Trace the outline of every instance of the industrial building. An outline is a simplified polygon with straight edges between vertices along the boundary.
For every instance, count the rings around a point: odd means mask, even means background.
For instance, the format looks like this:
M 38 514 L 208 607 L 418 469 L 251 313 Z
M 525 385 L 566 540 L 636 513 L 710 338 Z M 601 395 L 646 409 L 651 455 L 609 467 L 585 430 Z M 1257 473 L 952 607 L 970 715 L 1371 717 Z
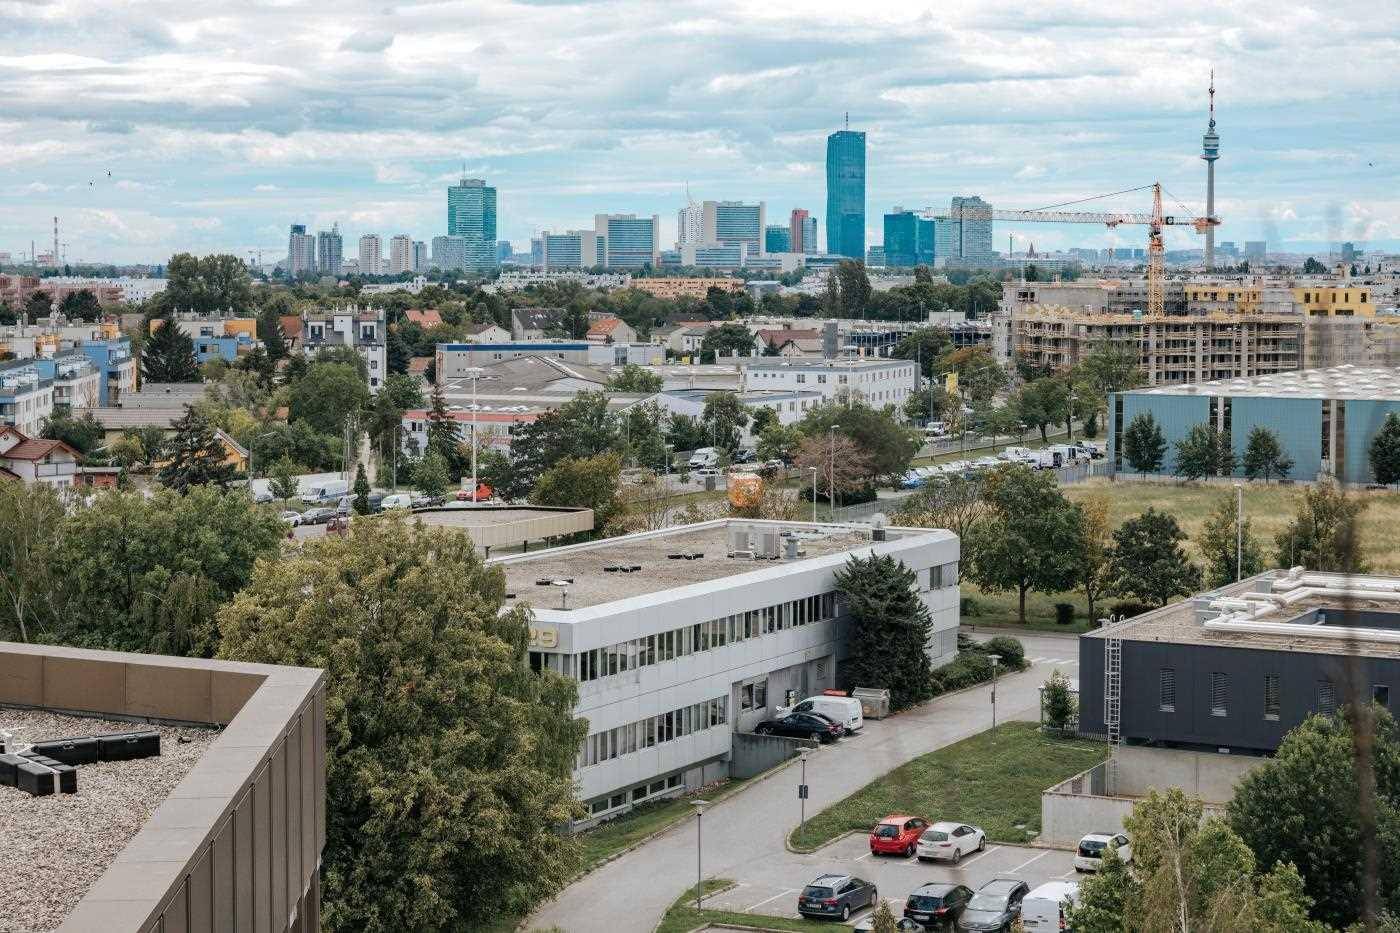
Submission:
M 1109 738 L 1110 743 L 1257 753 L 1274 752 L 1286 733 L 1314 713 L 1331 714 L 1354 698 L 1388 707 L 1392 691 L 1400 691 L 1400 577 L 1313 573 L 1300 569 L 1270 571 L 1080 636 L 1080 732 Z
M 1109 458 L 1116 473 L 1130 474 L 1134 472 L 1123 451 L 1122 434 L 1139 414 L 1152 414 L 1168 445 L 1160 475 L 1175 473 L 1175 444 L 1197 425 L 1211 424 L 1229 437 L 1237 462 L 1236 475 L 1243 476 L 1243 458 L 1251 430 L 1261 426 L 1275 432 L 1293 465 L 1286 478 L 1310 482 L 1327 475 L 1347 484 L 1368 484 L 1374 481 L 1368 454 L 1371 442 L 1390 412 L 1400 413 L 1400 372 L 1392 368 L 1368 368 L 1347 366 L 1132 390 L 1110 396 Z
M 756 358 L 743 369 L 743 385 L 745 390 L 778 390 L 815 392 L 828 401 L 848 394 L 853 400 L 861 400 L 876 408 L 892 405 L 899 410 L 918 387 L 917 364 L 913 361 L 869 358 L 849 360 Z
M 833 576 L 852 555 L 885 554 L 901 560 L 918 575 L 920 594 L 934 621 L 927 650 L 936 665 L 952 659 L 957 649 L 959 540 L 952 532 L 807 523 L 719 520 L 490 560 L 505 573 L 507 598 L 532 607 L 530 663 L 578 680 L 577 716 L 588 721 L 588 735 L 576 761 L 575 780 L 591 821 L 615 815 L 641 802 L 693 790 L 728 774 L 738 733 L 749 732 L 779 705 L 834 686 L 846 646 L 848 619 Z

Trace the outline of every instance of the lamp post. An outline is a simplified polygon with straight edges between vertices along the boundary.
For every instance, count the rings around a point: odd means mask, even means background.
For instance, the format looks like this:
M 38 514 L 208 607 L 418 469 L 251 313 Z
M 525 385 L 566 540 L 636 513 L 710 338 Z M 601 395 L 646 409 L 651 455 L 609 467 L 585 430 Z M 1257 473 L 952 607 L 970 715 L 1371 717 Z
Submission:
M 995 742 L 996 715 L 996 702 L 997 680 L 998 667 L 1001 657 L 999 654 L 989 654 L 988 658 L 991 662 L 993 670 L 991 693 L 992 721 L 992 728 L 993 730 L 992 741 Z
M 472 381 L 472 422 L 471 433 L 472 437 L 471 460 L 472 483 L 471 492 L 471 502 L 475 505 L 477 498 L 478 481 L 477 468 L 477 412 L 478 408 L 477 399 L 477 383 L 483 371 L 481 367 L 474 366 L 466 368 L 464 375 Z
M 834 523 L 836 520 L 835 513 L 836 509 L 835 500 L 834 470 L 835 448 L 835 432 L 841 426 L 834 424 L 829 427 L 830 451 L 829 484 L 828 488 L 830 509 L 830 520 Z
M 1071 392 L 1068 398 L 1067 435 L 1068 441 L 1073 442 L 1073 428 L 1074 404 L 1077 399 L 1075 394 Z
M 1242 580 L 1242 551 L 1243 493 L 1243 484 L 1237 482 L 1233 485 L 1237 494 L 1237 546 L 1236 550 L 1237 564 L 1236 582 Z
M 806 766 L 808 759 L 812 752 L 811 748 L 805 748 L 800 752 L 801 768 L 801 777 L 799 787 L 800 815 L 799 833 L 805 826 L 805 804 L 808 794 L 808 786 L 806 780 Z
M 814 467 L 808 468 L 812 474 L 812 521 L 815 525 L 818 521 L 817 512 L 817 488 L 818 468 Z
M 697 845 L 697 874 L 696 897 L 696 910 L 700 911 L 703 891 L 702 882 L 703 877 L 702 840 L 702 815 L 710 802 L 700 799 L 690 801 L 695 811 L 696 817 Z

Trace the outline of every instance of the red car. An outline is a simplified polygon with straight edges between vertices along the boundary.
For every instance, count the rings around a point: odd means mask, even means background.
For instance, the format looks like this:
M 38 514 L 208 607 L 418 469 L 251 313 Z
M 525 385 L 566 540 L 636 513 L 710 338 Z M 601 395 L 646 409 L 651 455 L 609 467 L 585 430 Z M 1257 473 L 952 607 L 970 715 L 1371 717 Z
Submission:
M 906 815 L 889 815 L 874 826 L 869 837 L 870 850 L 872 854 L 886 854 L 901 855 L 912 858 L 915 854 L 919 837 L 929 824 L 926 820 Z

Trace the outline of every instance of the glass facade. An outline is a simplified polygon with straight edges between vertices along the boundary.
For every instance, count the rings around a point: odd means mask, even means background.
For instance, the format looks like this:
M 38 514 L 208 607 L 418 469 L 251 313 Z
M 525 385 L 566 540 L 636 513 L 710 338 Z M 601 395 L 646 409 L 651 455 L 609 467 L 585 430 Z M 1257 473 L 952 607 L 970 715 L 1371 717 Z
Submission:
M 791 234 L 789 228 L 781 225 L 770 225 L 765 228 L 764 247 L 766 253 L 784 253 L 791 252 Z
M 718 202 L 713 205 L 714 215 L 713 242 L 726 246 L 747 245 L 749 254 L 756 255 L 760 253 L 764 236 L 763 205 L 738 202 Z
M 827 142 L 826 168 L 827 182 L 827 252 L 859 260 L 865 259 L 866 136 L 864 132 L 844 130 L 829 135 Z
M 884 256 L 886 266 L 908 268 L 920 265 L 933 266 L 936 257 L 935 222 L 931 219 L 921 217 L 910 211 L 899 211 L 884 215 Z
M 487 186 L 483 180 L 463 178 L 459 184 L 448 188 L 448 236 L 462 237 L 465 242 L 465 267 L 474 270 L 486 270 L 497 266 L 497 195 L 495 187 Z
M 658 222 L 655 218 L 641 218 L 623 215 L 613 215 L 605 217 L 605 222 L 599 234 L 606 236 L 606 265 L 611 268 L 642 268 L 656 263 Z

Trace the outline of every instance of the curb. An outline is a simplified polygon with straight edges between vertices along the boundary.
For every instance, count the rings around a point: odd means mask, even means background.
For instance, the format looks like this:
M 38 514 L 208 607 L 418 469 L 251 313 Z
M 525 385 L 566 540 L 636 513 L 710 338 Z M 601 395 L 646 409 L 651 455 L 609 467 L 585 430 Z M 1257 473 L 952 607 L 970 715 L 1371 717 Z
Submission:
M 761 929 L 746 927 L 732 927 L 719 924 L 706 923 L 701 926 L 692 929 L 689 933 L 693 933 L 710 928 L 739 929 Z M 726 892 L 738 887 L 738 883 L 731 880 L 729 884 L 721 888 L 716 889 L 703 896 L 715 896 Z M 653 926 L 652 933 L 656 933 L 660 928 L 670 910 L 676 906 L 674 902 L 672 908 L 668 908 L 656 922 Z

